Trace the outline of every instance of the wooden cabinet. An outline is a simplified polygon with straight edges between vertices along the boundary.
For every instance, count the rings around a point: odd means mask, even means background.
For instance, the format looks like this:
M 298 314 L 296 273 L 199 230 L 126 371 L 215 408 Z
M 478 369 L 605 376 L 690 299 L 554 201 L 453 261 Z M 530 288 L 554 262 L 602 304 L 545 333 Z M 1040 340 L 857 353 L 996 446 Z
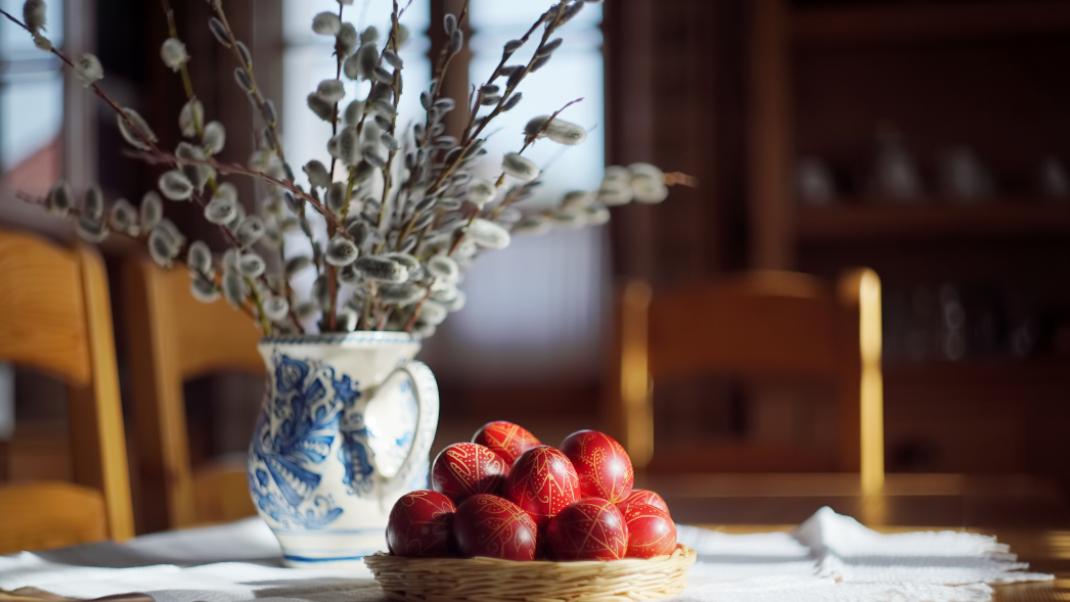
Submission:
M 749 5 L 748 32 L 747 191 L 749 264 L 830 274 L 847 267 L 866 264 L 880 272 L 889 303 L 885 305 L 887 450 L 889 470 L 1066 471 L 1049 453 L 1070 425 L 1070 268 L 1070 199 L 1044 198 L 1035 180 L 1043 158 L 1056 157 L 1070 167 L 1070 9 L 1066 1 L 895 1 L 873 2 L 757 0 Z M 877 134 L 893 130 L 918 166 L 924 191 L 909 202 L 893 202 L 873 193 L 867 183 L 873 168 Z M 956 202 L 939 185 L 943 152 L 956 145 L 969 147 L 993 176 L 996 193 L 976 202 Z M 799 202 L 795 188 L 796 163 L 803 156 L 817 157 L 830 168 L 837 191 L 834 201 L 818 206 Z M 966 323 L 962 346 L 943 347 L 947 319 Z M 979 454 L 995 428 L 1014 444 Z M 933 340 L 914 345 L 915 334 Z

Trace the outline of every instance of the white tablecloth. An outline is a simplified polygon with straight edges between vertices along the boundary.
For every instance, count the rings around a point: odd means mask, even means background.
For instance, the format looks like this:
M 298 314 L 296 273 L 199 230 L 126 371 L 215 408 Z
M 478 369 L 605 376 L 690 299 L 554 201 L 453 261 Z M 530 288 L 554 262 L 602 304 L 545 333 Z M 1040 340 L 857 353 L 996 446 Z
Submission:
M 721 602 L 888 600 L 979 601 L 991 598 L 993 583 L 1052 579 L 1050 575 L 1026 572 L 1027 566 L 991 537 L 958 532 L 919 532 L 887 535 L 871 531 L 854 520 L 824 507 L 792 533 L 728 534 L 682 526 L 678 538 L 698 551 L 700 559 L 689 574 L 689 587 L 678 600 L 717 600 Z M 37 553 L 26 552 L 0 557 L 0 589 L 35 588 L 60 595 L 87 598 L 137 592 L 165 602 L 260 600 L 306 600 L 319 602 L 381 600 L 381 593 L 367 570 L 289 569 L 280 566 L 278 546 L 267 527 L 257 518 L 226 525 L 143 536 L 123 544 L 103 543 Z

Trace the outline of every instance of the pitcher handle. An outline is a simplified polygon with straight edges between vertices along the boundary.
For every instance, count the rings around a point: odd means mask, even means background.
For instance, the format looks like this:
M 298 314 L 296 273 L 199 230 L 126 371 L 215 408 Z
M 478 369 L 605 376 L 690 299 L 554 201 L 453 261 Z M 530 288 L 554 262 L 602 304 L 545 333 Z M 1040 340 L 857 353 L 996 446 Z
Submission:
M 439 409 L 439 394 L 436 380 L 431 370 L 425 363 L 415 360 L 410 360 L 397 368 L 394 373 L 405 372 L 413 383 L 413 394 L 417 403 L 417 420 L 412 443 L 405 457 L 402 467 L 393 478 L 389 479 L 388 484 L 393 485 L 411 478 L 411 472 L 417 466 L 412 463 L 413 459 L 430 452 L 438 421 Z

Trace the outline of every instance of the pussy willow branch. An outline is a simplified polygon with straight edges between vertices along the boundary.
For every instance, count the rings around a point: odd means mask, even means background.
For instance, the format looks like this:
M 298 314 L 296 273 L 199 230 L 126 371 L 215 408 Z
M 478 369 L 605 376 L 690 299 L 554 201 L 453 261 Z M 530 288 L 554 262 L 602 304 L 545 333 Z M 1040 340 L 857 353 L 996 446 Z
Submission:
M 159 150 L 158 146 L 127 116 L 122 106 L 110 97 L 96 81 L 88 86 L 94 93 L 99 98 L 113 110 L 126 126 L 127 130 L 137 137 L 140 142 L 154 150 Z M 77 72 L 77 68 L 71 60 L 61 51 L 57 49 L 50 42 L 48 51 L 57 57 L 69 68 Z M 2 15 L 32 35 L 33 31 L 20 20 L 4 10 L 0 9 Z
M 234 56 L 239 66 L 247 75 L 251 84 L 249 92 L 269 132 L 268 143 L 285 167 L 289 177 L 292 171 L 289 167 L 278 131 L 276 122 L 265 110 L 266 100 L 261 91 L 252 64 L 247 62 L 238 47 L 238 41 L 228 20 L 221 0 L 210 0 L 213 11 L 218 19 L 222 22 L 229 45 L 229 49 Z
M 180 64 L 179 71 L 188 103 L 197 101 L 187 60 Z M 179 39 L 178 32 L 173 10 L 168 0 L 160 0 L 162 9 L 167 21 L 169 36 L 175 39 Z M 194 112 L 194 127 L 198 139 L 203 139 L 204 131 L 203 116 Z M 301 332 L 305 331 L 291 306 L 288 313 L 291 323 Z M 291 288 L 288 278 L 282 277 L 283 293 L 289 303 L 291 295 Z M 211 174 L 206 181 L 209 191 L 214 194 L 218 186 L 215 175 Z M 285 262 L 284 243 L 280 241 L 277 252 L 280 267 Z M 263 322 L 262 303 L 258 295 L 254 300 L 261 311 L 261 319 Z M 229 229 L 224 225 L 219 226 L 226 236 L 230 234 Z M 266 278 L 262 276 L 261 281 L 265 286 L 269 286 Z M 274 295 L 280 294 L 269 287 Z M 203 199 L 200 205 L 204 206 Z M 254 288 L 250 287 L 254 292 Z
M 114 110 L 118 116 L 127 126 L 128 131 L 137 138 L 141 143 L 150 148 L 151 152 L 162 153 L 159 147 L 135 124 L 129 119 L 121 106 L 103 91 L 99 84 L 95 82 L 89 85 L 96 95 Z M 50 42 L 48 50 L 73 70 L 77 70 L 72 61 L 62 52 L 58 50 Z M 0 13 L 13 22 L 32 34 L 34 34 L 26 25 L 6 11 L 0 9 Z M 270 326 L 268 325 L 265 333 L 270 332 Z M 259 314 L 263 314 L 258 302 Z M 21 196 L 24 200 L 29 197 Z
M 389 195 L 393 184 L 392 172 L 394 160 L 398 152 L 392 147 L 387 149 L 387 158 L 381 169 L 383 180 L 382 190 L 376 224 L 377 229 L 382 231 L 384 224 Z M 396 54 L 399 46 L 398 41 L 400 30 L 400 19 L 402 11 L 397 0 L 392 0 L 391 29 L 383 52 L 379 54 L 378 61 L 379 67 L 383 63 L 385 51 L 389 49 Z M 396 128 L 398 116 L 398 107 L 403 88 L 401 69 L 394 68 L 391 82 L 392 98 L 392 113 L 387 133 L 396 139 Z M 367 321 L 370 314 L 378 312 L 380 305 L 378 294 L 378 286 L 369 286 L 369 291 L 364 301 L 361 318 L 362 323 Z M 386 243 L 385 235 L 376 246 L 376 253 L 381 252 Z M 347 189 L 347 196 L 344 208 L 348 208 L 350 193 Z
M 450 177 L 465 157 L 470 147 L 491 121 L 503 111 L 503 106 L 510 98 L 525 76 L 529 73 L 534 63 L 538 60 L 550 37 L 564 16 L 568 4 L 567 0 L 561 0 L 551 21 L 545 21 L 549 12 L 541 14 L 539 18 L 520 40 L 523 46 L 539 25 L 545 22 L 543 33 L 532 57 L 522 69 L 522 75 L 511 85 L 507 85 L 500 98 L 490 113 L 484 117 L 477 119 L 478 103 L 474 105 L 459 146 L 463 149 L 440 173 L 428 188 L 428 196 L 437 192 L 445 180 Z M 504 54 L 498 66 L 484 85 L 489 85 L 498 76 L 508 57 Z M 483 85 L 477 93 L 477 99 L 482 93 Z
M 221 286 L 216 274 L 215 276 L 195 269 L 191 266 L 182 258 L 183 254 L 180 249 L 179 254 L 173 260 L 173 261 L 186 267 L 186 268 L 212 283 L 216 292 L 221 292 Z M 17 191 L 14 196 L 20 200 L 29 204 L 47 207 L 45 199 Z M 112 231 L 112 233 L 134 241 L 142 245 L 147 244 L 147 236 L 140 235 L 134 236 L 124 232 Z M 237 307 L 255 322 L 259 323 L 258 319 L 253 310 L 249 305 L 243 304 Z M 76 217 L 80 217 L 80 210 L 76 207 L 71 207 L 68 212 Z M 188 246 L 189 245 L 183 245 L 183 250 Z
M 242 245 L 230 228 L 224 224 L 220 224 L 219 229 L 230 244 L 234 247 L 240 249 Z M 275 296 L 280 296 L 280 292 L 273 287 L 267 278 L 265 274 L 261 274 L 257 279 L 265 288 Z M 289 308 L 288 315 L 292 324 L 300 332 L 305 332 L 293 308 Z M 255 288 L 250 284 L 250 292 L 255 294 L 254 301 L 256 304 L 260 315 L 264 317 L 262 302 Z M 203 210 L 207 203 L 200 194 L 195 194 L 191 196 L 191 200 Z M 270 325 L 268 329 L 270 332 Z
M 577 103 L 583 101 L 582 97 L 567 102 L 548 117 L 536 131 L 525 135 L 525 141 L 517 153 L 522 154 L 546 131 L 549 126 L 564 110 Z M 427 285 L 423 297 L 414 305 L 412 314 L 406 323 L 405 330 L 410 332 L 419 318 L 423 306 L 431 294 L 435 281 L 433 277 Z M 468 230 L 479 215 L 480 211 L 472 211 L 464 227 L 458 230 L 446 255 L 451 257 L 463 242 L 467 235 Z M 495 219 L 505 207 L 512 203 L 508 194 L 490 214 L 490 219 Z M 495 184 L 496 191 L 504 181 L 505 175 L 504 170 L 499 176 Z M 520 198 L 518 194 L 513 198 Z
M 322 214 L 327 223 L 336 228 L 340 228 L 340 223 L 320 200 L 291 181 L 277 178 L 263 171 L 248 167 L 239 163 L 219 161 L 213 158 L 199 159 L 180 159 L 172 153 L 158 149 L 153 151 L 134 151 L 126 153 L 148 164 L 177 166 L 184 165 L 200 165 L 212 167 L 224 175 L 235 174 L 262 180 L 283 189 L 311 205 L 317 212 Z M 351 239 L 351 237 L 341 228 L 338 235 Z
M 193 88 L 192 81 L 188 68 L 188 61 L 183 61 L 180 66 L 179 71 L 186 96 L 188 100 L 192 100 L 196 98 Z M 175 39 L 179 39 L 173 11 L 168 0 L 161 0 L 161 6 L 167 21 L 169 36 Z M 203 137 L 203 125 L 200 119 L 194 118 L 194 125 L 198 138 Z
M 571 106 L 582 101 L 583 97 L 579 97 L 568 102 L 551 114 L 535 132 L 525 135 L 525 139 L 523 144 L 517 153 L 522 155 L 540 136 L 544 134 L 553 121 L 565 110 Z M 490 211 L 489 218 L 493 220 L 500 216 L 501 212 L 519 197 L 519 195 L 508 195 Z M 500 189 L 504 183 L 506 173 L 502 171 L 495 182 L 495 190 Z
M 257 110 L 265 124 L 269 145 L 282 164 L 291 192 L 299 187 L 294 181 L 294 173 L 287 160 L 278 131 L 276 120 L 271 118 L 266 109 L 266 100 L 261 91 L 252 64 L 247 62 L 237 46 L 239 41 L 235 35 L 223 8 L 221 0 L 209 0 L 213 11 L 223 25 L 229 47 L 240 67 L 246 74 L 250 83 L 249 93 Z M 308 240 L 318 272 L 321 272 L 325 263 L 319 246 L 315 240 L 304 203 L 298 203 L 297 217 L 302 231 Z M 321 206 L 318 201 L 313 205 L 327 219 L 327 214 L 316 206 Z M 307 195 L 296 195 L 300 198 L 307 198 Z
M 341 44 L 336 35 L 335 48 L 334 52 L 336 57 L 336 74 L 335 79 L 340 81 L 343 63 L 344 59 Z M 339 114 L 339 102 L 333 103 L 331 119 L 332 137 L 337 136 L 337 129 Z M 332 156 L 330 161 L 329 176 L 330 181 L 333 182 L 338 157 Z M 344 4 L 339 1 L 338 15 L 339 21 L 342 21 Z
M 567 108 L 582 101 L 581 96 L 566 103 L 551 114 L 540 126 L 535 132 L 525 134 L 524 144 L 515 152 L 521 155 L 545 132 L 553 121 Z M 489 214 L 490 219 L 496 219 L 504 209 L 520 198 L 520 195 L 507 195 L 500 203 L 493 208 Z M 469 215 L 465 227 L 459 231 L 463 233 L 453 241 L 449 252 L 450 256 L 464 239 L 463 234 L 481 212 L 476 210 Z M 494 184 L 495 190 L 499 190 L 504 183 L 506 175 L 503 170 L 496 179 Z M 420 240 L 432 226 L 434 221 L 423 228 L 420 233 Z M 441 213 L 435 221 L 441 218 Z
M 443 45 L 438 55 L 432 77 L 432 84 L 429 94 L 431 105 L 442 97 L 442 90 L 449 67 L 453 60 L 460 52 L 450 52 L 449 43 Z M 423 136 L 421 141 L 417 140 L 417 147 L 422 148 L 430 141 L 431 118 L 432 114 L 429 110 L 425 116 Z M 457 17 L 457 28 L 462 28 L 469 11 L 469 0 L 465 0 Z
M 336 326 L 336 312 L 338 281 L 337 268 L 326 263 L 323 267 L 326 271 L 328 292 L 328 303 L 323 316 L 328 331 L 334 331 Z M 334 52 L 336 59 L 336 72 L 335 79 L 340 81 L 343 62 L 343 48 L 340 40 L 336 35 Z M 333 103 L 331 115 L 331 125 L 332 139 L 338 134 L 339 107 L 339 100 Z M 333 182 L 338 157 L 331 155 L 328 181 Z M 342 22 L 344 4 L 339 1 L 338 18 Z M 328 240 L 335 236 L 335 228 L 328 225 Z

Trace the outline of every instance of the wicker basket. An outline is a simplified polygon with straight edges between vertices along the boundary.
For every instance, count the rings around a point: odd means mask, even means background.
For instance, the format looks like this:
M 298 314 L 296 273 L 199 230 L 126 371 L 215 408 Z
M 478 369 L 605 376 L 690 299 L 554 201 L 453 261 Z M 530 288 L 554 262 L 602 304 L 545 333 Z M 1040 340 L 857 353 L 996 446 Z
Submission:
M 626 559 L 614 561 L 585 561 L 563 562 L 541 561 L 512 561 L 481 557 L 467 559 L 447 558 L 424 559 L 399 557 L 381 553 L 365 558 L 365 562 L 388 597 L 393 600 L 420 601 L 528 601 L 551 602 L 647 600 L 664 598 L 682 591 L 686 584 L 686 572 L 696 559 L 695 551 L 681 544 L 671 555 L 649 559 Z

